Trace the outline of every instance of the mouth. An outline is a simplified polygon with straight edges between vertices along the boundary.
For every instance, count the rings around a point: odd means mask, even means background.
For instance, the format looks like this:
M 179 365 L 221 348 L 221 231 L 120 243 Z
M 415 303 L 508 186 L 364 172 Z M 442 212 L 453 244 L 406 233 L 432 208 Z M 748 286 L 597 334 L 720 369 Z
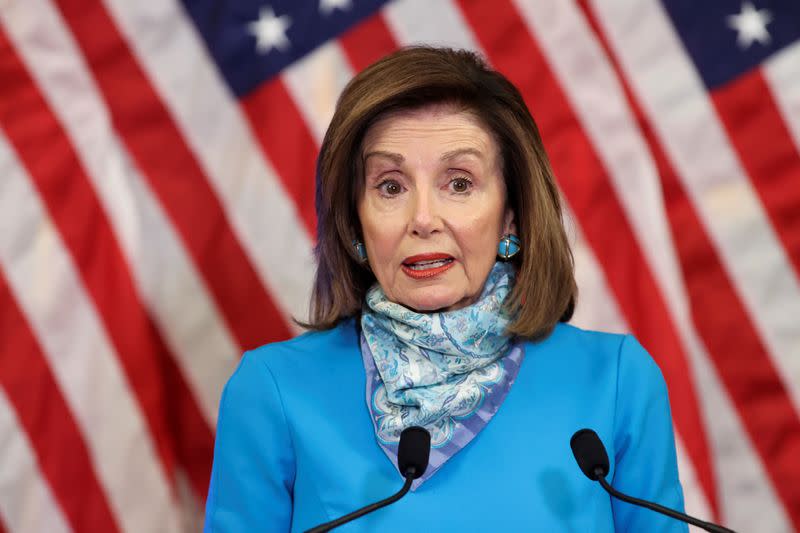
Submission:
M 444 272 L 453 266 L 455 261 L 453 257 L 446 254 L 436 253 L 434 254 L 422 254 L 409 257 L 404 260 L 402 264 L 402 269 L 406 275 L 414 279 L 427 279 L 438 275 Z
M 404 263 L 403 267 L 404 266 L 413 270 L 418 271 L 426 270 L 439 267 L 448 264 L 452 263 L 453 259 L 447 259 L 439 260 L 418 262 L 409 264 Z

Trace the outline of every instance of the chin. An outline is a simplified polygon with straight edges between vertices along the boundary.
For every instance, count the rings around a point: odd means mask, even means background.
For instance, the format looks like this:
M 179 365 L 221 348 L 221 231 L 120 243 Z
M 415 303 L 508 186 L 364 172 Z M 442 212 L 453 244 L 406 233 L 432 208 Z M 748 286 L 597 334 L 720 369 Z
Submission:
M 413 294 L 399 303 L 418 312 L 433 312 L 450 310 L 456 308 L 463 307 L 463 297 L 450 291 L 446 291 L 440 293 L 434 289 L 419 289 L 420 294 Z

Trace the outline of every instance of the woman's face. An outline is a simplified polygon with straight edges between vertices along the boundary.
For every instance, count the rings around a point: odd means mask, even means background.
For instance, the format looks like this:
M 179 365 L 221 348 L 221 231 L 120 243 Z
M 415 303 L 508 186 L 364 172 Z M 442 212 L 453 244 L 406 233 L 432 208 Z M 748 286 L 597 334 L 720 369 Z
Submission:
M 499 239 L 503 234 L 514 230 L 512 211 L 506 207 L 506 194 L 498 146 L 490 134 L 472 114 L 444 106 L 432 106 L 393 114 L 376 122 L 366 133 L 363 145 L 365 180 L 364 192 L 358 204 L 358 213 L 371 269 L 389 300 L 419 311 L 452 310 L 471 304 L 477 299 L 495 261 Z

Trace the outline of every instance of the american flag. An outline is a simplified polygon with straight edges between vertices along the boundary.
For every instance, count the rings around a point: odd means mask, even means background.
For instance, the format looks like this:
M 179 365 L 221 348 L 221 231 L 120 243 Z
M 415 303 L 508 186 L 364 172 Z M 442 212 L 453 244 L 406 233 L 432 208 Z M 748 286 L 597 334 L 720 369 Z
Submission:
M 687 511 L 743 531 L 779 532 L 800 530 L 800 3 L 768 0 L 482 0 L 0 0 L 0 532 L 170 532 L 198 530 L 209 479 L 220 390 L 245 349 L 300 333 L 290 317 L 305 317 L 313 272 L 315 157 L 340 90 L 357 71 L 405 44 L 424 43 L 476 50 L 520 88 L 540 128 L 566 203 L 580 289 L 575 325 L 634 333 L 657 360 L 669 385 Z

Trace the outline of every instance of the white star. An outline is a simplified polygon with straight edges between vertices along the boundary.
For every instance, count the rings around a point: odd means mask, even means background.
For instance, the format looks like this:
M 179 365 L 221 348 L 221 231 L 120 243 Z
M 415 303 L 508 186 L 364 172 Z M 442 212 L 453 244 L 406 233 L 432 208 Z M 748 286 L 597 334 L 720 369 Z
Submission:
M 738 31 L 737 42 L 741 48 L 746 49 L 750 47 L 754 41 L 758 41 L 761 45 L 767 45 L 771 42 L 771 37 L 766 27 L 773 19 L 772 14 L 767 9 L 756 10 L 751 2 L 743 2 L 740 14 L 727 16 L 728 26 Z
M 351 6 L 351 0 L 320 0 L 319 7 L 320 12 L 326 15 L 330 14 L 334 9 L 348 10 Z
M 291 18 L 287 15 L 277 17 L 271 7 L 262 7 L 259 12 L 259 19 L 248 24 L 248 32 L 256 37 L 256 48 L 259 53 L 265 54 L 276 48 L 281 51 L 285 51 L 289 48 L 290 43 L 286 35 L 287 30 L 291 24 Z

